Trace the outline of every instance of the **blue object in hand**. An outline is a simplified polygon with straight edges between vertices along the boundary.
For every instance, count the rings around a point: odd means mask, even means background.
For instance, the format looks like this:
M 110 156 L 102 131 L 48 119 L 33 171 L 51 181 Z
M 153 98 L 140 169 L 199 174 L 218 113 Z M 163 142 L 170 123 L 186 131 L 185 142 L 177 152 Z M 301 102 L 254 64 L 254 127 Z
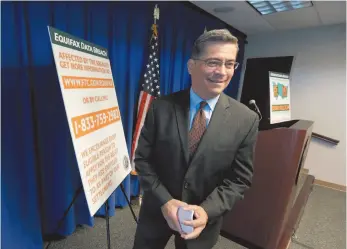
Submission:
M 183 225 L 183 221 L 192 221 L 194 216 L 194 211 L 192 210 L 184 210 L 183 207 L 179 207 L 178 210 L 177 214 L 179 223 L 180 223 L 181 229 L 185 234 L 189 234 L 189 233 L 193 232 L 194 228 L 192 226 L 188 226 L 184 224 Z

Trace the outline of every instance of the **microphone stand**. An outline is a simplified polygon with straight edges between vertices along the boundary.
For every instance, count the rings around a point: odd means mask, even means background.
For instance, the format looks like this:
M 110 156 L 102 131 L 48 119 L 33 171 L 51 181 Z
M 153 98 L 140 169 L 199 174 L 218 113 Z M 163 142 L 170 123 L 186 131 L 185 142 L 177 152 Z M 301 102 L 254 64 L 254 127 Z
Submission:
M 255 112 L 257 113 L 259 117 L 259 121 L 263 120 L 262 119 L 262 116 L 260 112 L 260 111 Z
M 251 105 L 253 107 L 251 108 L 250 109 L 257 113 L 259 117 L 259 121 L 263 120 L 262 119 L 262 116 L 260 111 L 259 110 L 256 106 L 253 105 L 255 104 Z

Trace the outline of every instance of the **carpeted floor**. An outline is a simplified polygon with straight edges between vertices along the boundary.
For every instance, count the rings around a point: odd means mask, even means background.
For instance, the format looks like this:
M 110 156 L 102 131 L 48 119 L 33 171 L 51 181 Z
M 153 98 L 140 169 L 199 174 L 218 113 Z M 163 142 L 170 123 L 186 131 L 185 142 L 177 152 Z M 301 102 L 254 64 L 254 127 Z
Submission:
M 310 196 L 296 236 L 296 241 L 292 242 L 289 249 L 305 249 L 309 248 L 320 249 L 342 249 L 346 248 L 346 193 L 326 188 L 315 186 Z M 106 235 L 106 224 L 105 219 L 97 217 L 94 228 L 85 226 L 79 227 L 74 234 L 60 241 L 55 241 L 50 245 L 49 249 L 88 249 L 107 248 Z M 131 249 L 136 226 L 129 208 L 116 209 L 116 215 L 110 218 L 111 244 L 112 249 Z M 222 237 L 221 236 L 218 242 L 214 249 L 243 249 L 245 248 L 232 242 Z M 171 239 L 165 249 L 174 249 L 173 239 Z M 133 210 L 137 213 L 139 209 L 136 205 Z

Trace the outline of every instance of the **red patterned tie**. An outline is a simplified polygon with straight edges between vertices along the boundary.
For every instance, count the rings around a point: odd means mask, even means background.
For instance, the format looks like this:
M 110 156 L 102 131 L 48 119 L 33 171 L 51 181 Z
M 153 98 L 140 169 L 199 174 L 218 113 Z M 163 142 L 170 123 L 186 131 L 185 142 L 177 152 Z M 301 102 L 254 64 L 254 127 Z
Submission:
M 193 122 L 192 127 L 189 133 L 189 140 L 188 144 L 190 160 L 192 158 L 199 144 L 200 140 L 206 129 L 206 118 L 205 114 L 203 110 L 207 103 L 203 100 L 200 104 L 200 107 L 195 116 Z

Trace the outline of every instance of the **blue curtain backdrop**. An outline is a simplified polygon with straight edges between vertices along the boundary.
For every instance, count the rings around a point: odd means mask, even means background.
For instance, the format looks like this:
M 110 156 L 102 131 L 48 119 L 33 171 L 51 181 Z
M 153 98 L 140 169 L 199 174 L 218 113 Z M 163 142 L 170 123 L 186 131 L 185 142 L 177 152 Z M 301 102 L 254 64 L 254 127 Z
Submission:
M 180 90 L 189 86 L 189 78 L 186 66 L 194 40 L 201 34 L 206 26 L 208 30 L 215 28 L 229 28 L 240 40 L 240 52 L 238 61 L 242 64 L 244 47 L 244 35 L 205 13 L 199 11 L 188 3 L 174 2 L 1 2 L 2 23 L 1 61 L 2 103 L 2 168 L 1 181 L 2 249 L 31 249 L 42 248 L 43 241 L 42 236 L 53 234 L 61 217 L 73 198 L 74 194 L 81 185 L 80 177 L 68 126 L 47 29 L 49 25 L 104 47 L 108 49 L 128 148 L 130 150 L 140 83 L 149 51 L 148 47 L 153 19 L 153 8 L 156 3 L 160 9 L 159 31 L 160 51 L 160 73 L 162 95 Z M 82 224 L 93 226 L 94 220 L 89 214 L 83 190 L 58 231 L 58 235 L 67 236 L 74 232 L 77 225 Z M 126 206 L 126 201 L 119 187 L 109 199 L 111 217 L 115 214 L 115 206 Z M 123 182 L 128 196 L 137 195 L 138 185 L 137 177 L 129 176 Z M 225 93 L 236 98 L 241 69 L 239 68 Z M 105 215 L 104 206 L 96 215 Z

